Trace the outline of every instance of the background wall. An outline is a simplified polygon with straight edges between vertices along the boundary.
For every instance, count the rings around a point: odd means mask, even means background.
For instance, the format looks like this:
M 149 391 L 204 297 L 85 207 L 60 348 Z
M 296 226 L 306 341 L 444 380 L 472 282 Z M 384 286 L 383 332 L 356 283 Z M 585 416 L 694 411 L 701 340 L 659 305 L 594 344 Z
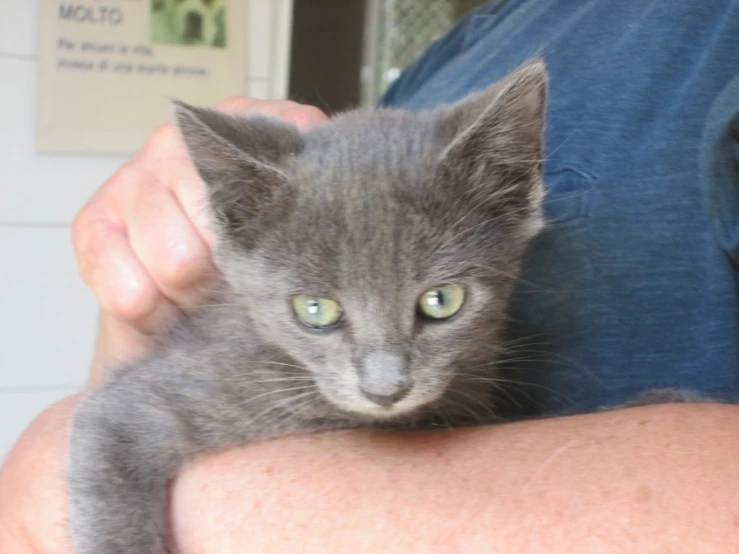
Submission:
M 38 5 L 41 0 L 5 0 L 0 3 L 0 464 L 19 434 L 38 413 L 56 400 L 79 389 L 84 382 L 91 359 L 97 305 L 78 277 L 70 241 L 70 225 L 75 215 L 90 195 L 125 161 L 125 157 L 103 157 L 40 155 L 35 153 L 34 143 L 36 106 Z M 248 0 L 249 14 L 247 29 L 250 50 L 248 79 L 244 86 L 245 94 L 265 98 L 282 97 L 287 89 L 287 63 L 292 0 Z
M 293 28 L 291 47 L 289 83 L 290 98 L 319 107 L 328 113 L 333 113 L 360 105 L 361 83 L 360 79 L 363 56 L 364 30 L 366 6 L 364 1 L 320 0 L 321 9 L 316 9 L 316 0 L 294 0 Z

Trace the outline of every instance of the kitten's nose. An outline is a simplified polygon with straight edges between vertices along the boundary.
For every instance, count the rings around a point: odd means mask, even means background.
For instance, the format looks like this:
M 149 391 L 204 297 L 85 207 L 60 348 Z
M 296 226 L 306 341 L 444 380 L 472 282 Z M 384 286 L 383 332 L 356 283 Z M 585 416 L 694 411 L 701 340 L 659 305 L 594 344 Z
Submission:
M 413 383 L 408 373 L 408 364 L 402 356 L 391 352 L 381 350 L 372 352 L 366 357 L 359 372 L 359 387 L 364 396 L 373 402 L 384 407 L 388 407 L 396 403 L 406 396 L 411 390 Z
M 406 396 L 410 391 L 411 387 L 407 386 L 392 393 L 386 394 L 379 394 L 368 391 L 363 388 L 361 390 L 365 397 L 383 407 L 387 407 L 391 406 Z

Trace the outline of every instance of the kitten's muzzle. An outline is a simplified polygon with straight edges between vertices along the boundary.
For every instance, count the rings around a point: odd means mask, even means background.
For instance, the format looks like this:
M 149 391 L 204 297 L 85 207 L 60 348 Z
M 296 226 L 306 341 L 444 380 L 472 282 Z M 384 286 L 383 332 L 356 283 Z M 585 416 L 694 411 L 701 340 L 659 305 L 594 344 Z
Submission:
M 412 387 L 409 385 L 393 392 L 380 394 L 369 391 L 363 388 L 360 389 L 365 397 L 375 403 L 383 407 L 389 407 L 396 403 L 408 395 Z
M 382 350 L 372 352 L 366 356 L 359 372 L 359 389 L 366 398 L 382 407 L 390 407 L 408 395 L 414 385 L 409 373 L 408 363 L 403 356 Z

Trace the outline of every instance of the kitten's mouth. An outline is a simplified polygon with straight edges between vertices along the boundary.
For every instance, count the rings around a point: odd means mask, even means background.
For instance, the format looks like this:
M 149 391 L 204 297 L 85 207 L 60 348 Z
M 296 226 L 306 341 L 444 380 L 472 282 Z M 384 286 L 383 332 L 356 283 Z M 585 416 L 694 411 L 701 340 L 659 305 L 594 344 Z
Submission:
M 434 372 L 412 371 L 393 379 L 382 378 L 371 379 L 352 368 L 335 367 L 331 368 L 323 374 L 317 373 L 315 382 L 323 398 L 331 405 L 341 411 L 366 420 L 383 421 L 413 417 L 443 397 L 451 382 L 454 371 L 440 369 Z
M 346 406 L 341 406 L 342 410 L 350 412 L 353 415 L 380 421 L 396 419 L 413 414 L 421 406 L 414 406 L 410 408 L 405 408 L 397 405 L 386 407 L 368 405 L 362 406 L 354 405 L 350 407 Z
M 376 420 L 389 420 L 411 416 L 415 413 L 419 412 L 442 396 L 443 390 L 435 394 L 424 394 L 412 391 L 403 397 L 394 402 L 386 402 L 378 403 L 367 398 L 358 393 L 355 398 L 332 400 L 332 403 L 343 411 Z

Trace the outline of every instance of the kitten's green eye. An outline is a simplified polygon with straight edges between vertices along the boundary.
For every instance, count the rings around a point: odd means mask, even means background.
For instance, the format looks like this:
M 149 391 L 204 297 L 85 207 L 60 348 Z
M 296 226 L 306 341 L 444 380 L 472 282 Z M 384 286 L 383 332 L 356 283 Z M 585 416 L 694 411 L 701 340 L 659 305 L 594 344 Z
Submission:
M 297 295 L 292 298 L 292 307 L 299 321 L 309 327 L 317 329 L 322 329 L 334 326 L 339 320 L 342 314 L 342 308 L 336 301 L 326 298 L 303 295 Z
M 462 286 L 454 284 L 449 284 L 431 289 L 422 295 L 418 302 L 418 306 L 422 314 L 430 318 L 439 320 L 449 318 L 456 314 L 463 306 L 465 299 L 465 290 Z

